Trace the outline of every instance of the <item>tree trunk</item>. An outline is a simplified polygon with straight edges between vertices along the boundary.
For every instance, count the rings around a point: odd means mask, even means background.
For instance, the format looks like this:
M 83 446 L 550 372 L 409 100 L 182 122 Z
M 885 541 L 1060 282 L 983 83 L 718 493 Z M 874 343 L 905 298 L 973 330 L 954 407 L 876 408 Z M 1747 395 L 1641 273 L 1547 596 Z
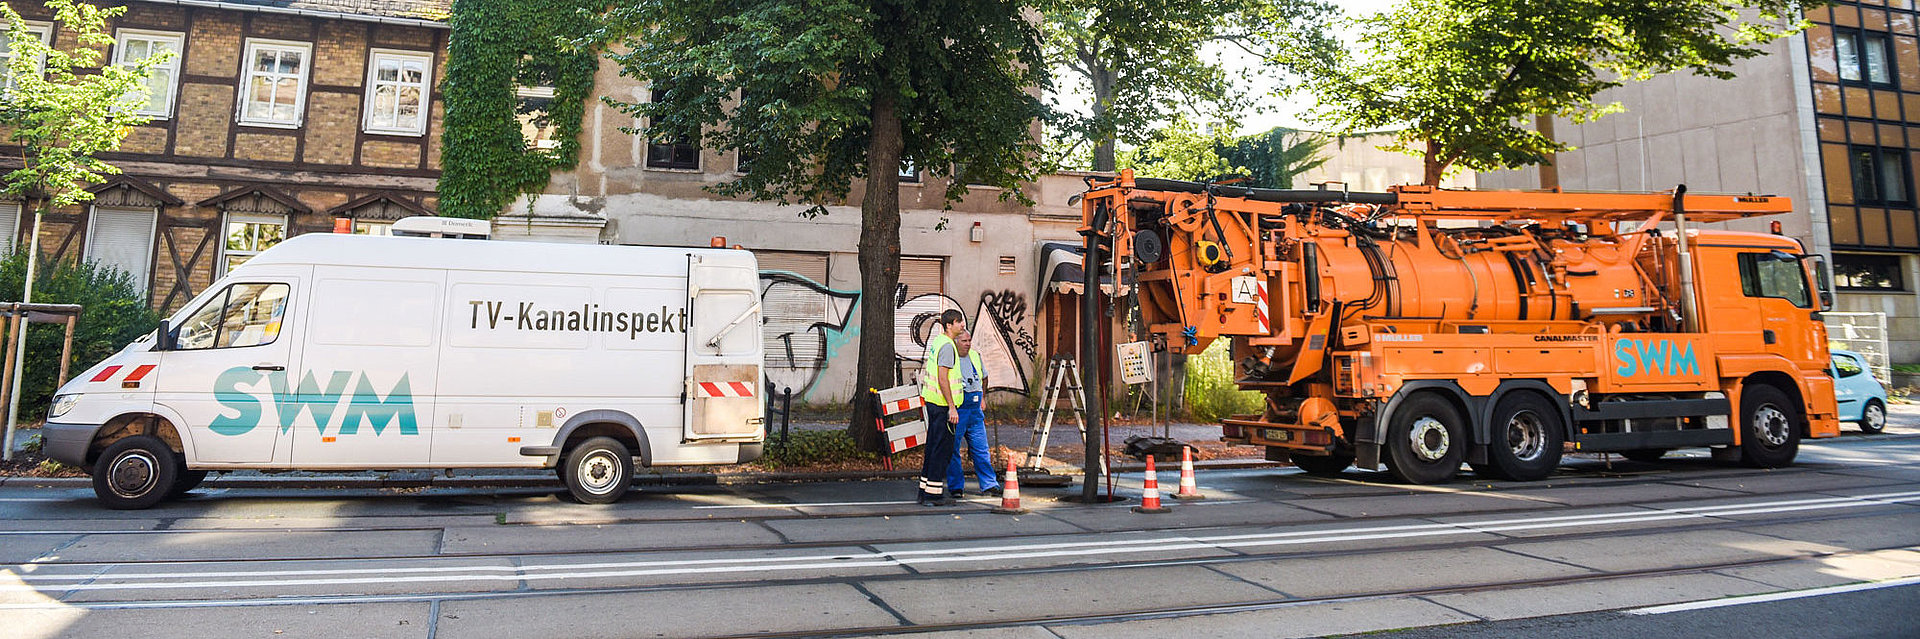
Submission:
M 1540 189 L 1557 190 L 1561 187 L 1556 164 L 1556 154 L 1550 152 L 1545 155 L 1544 161 L 1538 166 Z M 1536 120 L 1536 129 L 1539 134 L 1550 140 L 1555 139 L 1554 122 L 1554 115 L 1537 115 Z
M 1424 168 L 1423 185 L 1438 187 L 1444 173 L 1446 166 L 1442 157 L 1443 148 L 1437 141 L 1429 140 L 1423 160 Z
M 1101 172 L 1112 172 L 1116 170 L 1116 148 L 1117 126 L 1106 120 L 1113 100 L 1114 87 L 1117 74 L 1104 65 L 1096 65 L 1091 68 L 1092 73 L 1091 84 L 1093 93 L 1092 114 L 1096 126 L 1094 143 L 1093 170 Z
M 879 453 L 886 450 L 885 441 L 875 426 L 875 403 L 868 391 L 895 386 L 896 356 L 894 349 L 895 293 L 899 278 L 900 249 L 899 170 L 903 145 L 900 120 L 894 96 L 881 91 L 874 99 L 872 110 L 872 131 L 867 152 L 867 176 L 862 203 L 862 231 L 858 246 L 858 258 L 862 282 L 860 343 L 854 409 L 847 433 L 866 450 Z

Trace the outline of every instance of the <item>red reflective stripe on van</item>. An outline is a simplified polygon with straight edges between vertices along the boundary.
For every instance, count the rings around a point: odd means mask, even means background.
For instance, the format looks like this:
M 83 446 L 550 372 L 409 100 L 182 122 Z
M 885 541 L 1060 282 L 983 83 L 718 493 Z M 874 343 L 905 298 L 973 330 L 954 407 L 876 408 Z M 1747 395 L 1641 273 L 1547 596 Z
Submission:
M 698 386 L 702 397 L 714 398 L 737 397 L 753 397 L 752 384 L 745 382 L 724 382 L 720 383 L 706 382 L 699 382 Z
M 107 367 L 90 379 L 89 382 L 100 382 L 107 381 L 123 367 L 120 365 L 113 365 Z
M 753 390 L 751 385 L 745 382 L 732 382 L 731 385 L 736 397 L 753 397 Z
M 123 381 L 126 382 L 139 382 L 157 366 L 154 365 L 140 365 L 131 372 Z

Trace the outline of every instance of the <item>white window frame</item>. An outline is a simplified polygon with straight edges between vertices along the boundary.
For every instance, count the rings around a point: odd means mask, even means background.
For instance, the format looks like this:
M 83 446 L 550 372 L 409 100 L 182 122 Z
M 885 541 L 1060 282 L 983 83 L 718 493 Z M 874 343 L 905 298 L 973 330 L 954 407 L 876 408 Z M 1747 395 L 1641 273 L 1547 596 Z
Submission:
M 49 43 L 52 31 L 52 24 L 27 20 L 26 25 L 28 31 L 38 36 L 44 46 Z M 13 54 L 10 42 L 3 53 L 0 53 L 0 64 L 9 64 Z M 42 57 L 36 61 L 36 68 L 44 72 L 45 59 Z M 6 82 L 4 88 L 11 89 L 11 82 Z M 4 77 L 4 70 L 0 70 L 0 77 Z
M 239 125 L 289 129 L 299 129 L 303 124 L 309 80 L 314 60 L 312 43 L 254 38 L 248 38 L 245 42 L 236 110 L 236 120 Z M 303 60 L 296 82 L 296 99 L 294 103 L 294 118 L 292 122 L 248 117 L 247 112 L 252 80 L 261 74 L 253 69 L 256 53 L 263 49 L 300 52 Z M 277 72 L 270 76 L 279 77 Z
M 224 212 L 221 220 L 219 240 L 220 244 L 218 263 L 222 276 L 231 271 L 229 260 L 230 256 L 246 256 L 250 259 L 266 249 L 237 252 L 231 252 L 226 242 L 231 225 L 235 222 L 258 224 L 278 224 L 282 229 L 282 243 L 290 238 L 290 216 L 253 213 Z
M 173 58 L 162 63 L 158 63 L 151 68 L 169 70 L 171 80 L 166 88 L 164 105 L 158 112 L 143 108 L 135 111 L 135 113 L 162 120 L 172 118 L 178 96 L 178 88 L 181 81 L 181 62 L 184 52 L 184 33 L 133 29 L 119 29 L 116 33 L 116 44 L 112 63 L 117 66 L 130 66 L 125 57 L 130 39 L 140 39 L 152 42 L 171 42 L 176 53 Z
M 93 242 L 96 236 L 95 223 L 99 216 L 95 214 L 101 209 L 108 209 L 116 211 L 150 213 L 152 222 L 149 230 L 144 261 L 144 271 L 136 282 L 138 291 L 145 295 L 151 295 L 151 290 L 158 230 L 159 210 L 153 207 L 117 207 L 94 205 L 89 209 L 85 247 L 83 257 L 90 260 L 96 259 L 93 253 Z
M 375 48 L 370 50 L 363 102 L 363 130 L 368 133 L 393 135 L 422 136 L 426 134 L 432 102 L 433 73 L 433 57 L 431 53 L 425 52 Z M 381 59 L 415 60 L 421 62 L 424 70 L 421 81 L 417 86 L 420 90 L 421 101 L 419 114 L 415 125 L 402 127 L 378 127 L 373 124 L 376 92 L 378 87 L 377 73 Z M 395 82 L 390 84 L 396 87 L 396 110 L 398 103 L 398 88 L 416 85 L 405 82 Z

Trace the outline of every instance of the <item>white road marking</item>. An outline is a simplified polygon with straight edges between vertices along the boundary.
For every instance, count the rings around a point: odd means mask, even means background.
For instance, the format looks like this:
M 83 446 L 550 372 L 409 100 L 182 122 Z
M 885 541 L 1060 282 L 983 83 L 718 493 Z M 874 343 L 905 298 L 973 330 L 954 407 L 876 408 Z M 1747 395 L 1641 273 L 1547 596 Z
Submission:
M 345 569 L 191 572 L 136 574 L 43 574 L 36 571 L 12 571 L 21 583 L 0 585 L 0 591 L 148 591 L 190 589 L 319 586 L 385 583 L 504 582 L 814 570 L 859 567 L 895 568 L 936 563 L 989 563 L 1020 559 L 1076 557 L 1189 550 L 1227 551 L 1238 548 L 1495 533 L 1508 531 L 1593 526 L 1726 516 L 1874 506 L 1920 501 L 1920 490 L 1888 493 L 1626 512 L 1501 519 L 1473 522 L 1371 526 L 1302 531 L 1202 536 L 1179 536 L 1126 540 L 1085 541 L 795 556 L 584 563 L 531 564 L 524 566 L 378 566 Z M 71 605 L 63 603 L 0 604 L 0 610 L 55 608 Z M 170 583 L 143 583 L 138 581 L 165 579 Z M 101 580 L 122 580 L 134 583 L 105 583 Z
M 1655 615 L 1788 600 L 1920 584 L 1920 576 L 1811 589 L 1725 598 L 1633 609 L 1625 612 L 1636 615 Z
M 783 509 L 813 507 L 851 506 L 878 505 L 897 505 L 912 504 L 917 502 L 910 500 L 902 501 L 872 501 L 838 502 L 801 503 L 781 504 L 742 504 L 693 506 L 692 509 Z

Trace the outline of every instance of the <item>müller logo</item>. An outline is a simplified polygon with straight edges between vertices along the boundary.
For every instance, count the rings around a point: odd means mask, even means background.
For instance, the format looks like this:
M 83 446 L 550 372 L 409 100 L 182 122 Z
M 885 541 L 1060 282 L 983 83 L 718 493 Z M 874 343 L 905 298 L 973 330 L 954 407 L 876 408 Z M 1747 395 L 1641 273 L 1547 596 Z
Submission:
M 1424 341 L 1424 334 L 1404 334 L 1380 333 L 1374 335 L 1373 339 L 1384 342 L 1420 342 Z
M 470 300 L 471 313 L 470 328 L 478 329 L 484 318 L 489 330 L 505 328 L 509 330 L 624 333 L 632 340 L 642 333 L 684 333 L 687 329 L 687 318 L 684 309 L 673 309 L 663 306 L 656 312 L 601 310 L 599 304 L 582 304 L 578 309 L 538 308 L 531 302 L 518 302 L 509 310 L 508 302 L 477 300 Z

